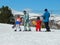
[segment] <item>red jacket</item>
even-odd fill
[[[36,27],[42,28],[41,27],[42,20],[41,22],[41,20],[37,20],[36,23]]]

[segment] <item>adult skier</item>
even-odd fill
[[[43,14],[43,21],[45,25],[46,31],[50,31],[49,22],[50,13],[49,13],[47,9],[43,10],[46,12]]]
[[[23,16],[24,20],[24,31],[31,31],[30,26],[29,17],[29,13],[28,15],[27,11],[24,10],[23,12],[24,14],[24,18]]]

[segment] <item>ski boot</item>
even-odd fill
[[[16,29],[13,31],[18,31]]]
[[[21,31],[21,30],[22,29],[18,30]]]

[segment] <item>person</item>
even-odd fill
[[[30,26],[29,17],[29,13],[28,15],[27,11],[24,10],[23,12],[24,14],[24,31],[31,31]]]
[[[49,22],[50,13],[49,13],[47,9],[43,10],[46,12],[43,14],[43,20],[46,30],[46,31],[50,31]]]
[[[15,22],[13,26],[12,25],[13,30],[16,26],[16,19],[13,21]],[[24,17],[20,17],[20,22],[22,22],[22,18]]]
[[[36,31],[41,31],[41,26],[42,20],[41,22],[40,17],[37,17],[36,24]]]
[[[17,31],[18,27],[20,32],[21,30],[20,25],[22,21],[22,18],[18,15],[16,19],[15,25],[16,23],[16,27],[15,31]]]

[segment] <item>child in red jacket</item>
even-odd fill
[[[41,31],[41,26],[42,20],[41,22],[40,17],[37,17],[36,24],[36,31]]]

